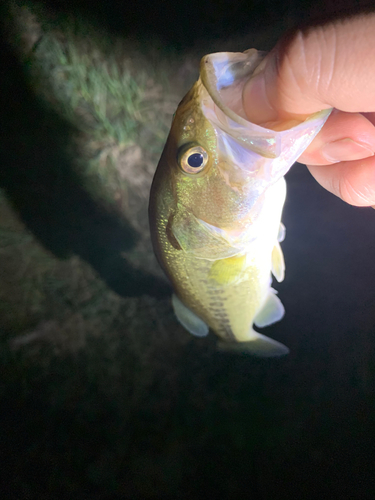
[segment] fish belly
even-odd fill
[[[245,341],[250,339],[253,334],[252,325],[257,314],[265,300],[270,289],[270,260],[263,257],[258,259],[251,255],[245,255],[217,261],[213,264],[208,278],[210,299],[209,306],[211,319],[210,326],[221,337],[228,340]],[[243,260],[244,264],[242,270],[236,262]],[[221,273],[216,272],[221,268]]]
[[[187,259],[177,274],[181,278],[174,283],[177,294],[183,303],[206,323],[217,334],[225,340],[242,342],[250,339],[253,334],[252,326],[254,319],[265,300],[270,290],[270,259],[263,255],[257,258],[252,255],[246,254],[215,261],[210,261],[203,259]],[[173,273],[176,278],[176,268]]]

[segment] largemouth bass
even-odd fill
[[[320,130],[331,110],[325,110],[311,116],[303,122],[285,124],[276,131],[253,124],[246,120],[242,106],[242,88],[265,55],[254,49],[242,53],[220,53],[207,55],[201,61],[200,78],[180,103],[174,117],[169,135],[155,174],[150,195],[149,213],[152,242],[159,262],[174,288],[172,303],[177,319],[191,333],[198,336],[207,336],[210,327],[224,341],[221,345],[262,356],[277,356],[289,353],[286,346],[255,331],[252,326],[263,327],[271,324],[283,318],[284,309],[271,284],[271,271],[278,282],[283,281],[285,267],[280,242],[284,239],[285,229],[280,220],[286,194],[285,174]]]

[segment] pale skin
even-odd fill
[[[307,165],[311,173],[322,186],[349,204],[360,206],[375,206],[375,12],[330,22],[295,32],[293,36],[283,40],[269,54],[261,65],[260,72],[245,84],[242,97],[245,112],[249,121],[271,127],[276,122],[303,119],[307,116],[322,109],[335,108],[320,132],[298,161]]]

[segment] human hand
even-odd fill
[[[335,108],[322,129],[298,161],[306,163],[311,173],[322,186],[352,205],[363,206],[375,206],[375,12],[333,22],[296,32],[293,36],[283,40],[269,53],[259,67],[258,73],[248,81],[243,90],[243,106],[248,119],[253,122],[271,128],[279,121],[302,120],[307,116],[322,109]]]

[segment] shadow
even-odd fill
[[[161,297],[169,293],[169,287],[164,282],[141,270],[136,270],[121,256],[122,252],[132,250],[139,236],[127,221],[99,206],[85,189],[79,176],[74,170],[73,161],[76,155],[73,136],[78,134],[70,125],[35,96],[27,77],[27,67],[22,65],[3,38],[1,42],[0,68],[1,108],[0,142],[1,167],[0,174],[0,187],[4,189],[10,201],[26,225],[43,244],[57,257],[65,258],[74,252],[89,263],[115,292],[124,296],[135,296],[146,294]]]

